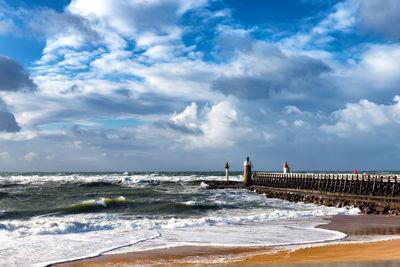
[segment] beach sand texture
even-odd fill
[[[316,266],[400,266],[400,239],[396,239],[376,242],[353,243],[356,240],[362,240],[373,235],[400,235],[400,217],[360,215],[361,216],[338,215],[326,219],[331,223],[318,227],[344,232],[350,236],[344,240],[352,243],[331,244],[329,242],[318,246],[314,246],[297,249],[271,248],[246,248],[200,247],[179,247],[146,251],[103,256],[79,261],[61,264],[57,266],[140,266],[144,265],[153,266],[166,266],[173,265],[177,266],[196,265],[236,265],[241,266],[265,264],[287,266],[297,265],[306,266],[312,264]]]

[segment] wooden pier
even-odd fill
[[[396,198],[400,197],[400,175],[357,174],[325,173],[272,173],[256,172],[258,173],[253,173],[251,181],[252,185],[274,188],[280,188],[296,190],[307,190],[330,193],[360,196],[368,196],[372,198],[377,197],[392,198]]]

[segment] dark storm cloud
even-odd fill
[[[0,131],[5,132],[17,132],[21,129],[19,125],[17,123],[13,114],[7,111],[0,111]]]
[[[17,92],[17,91],[28,92],[35,91],[37,87],[35,83],[30,79],[29,75],[20,64],[11,58],[0,55],[0,91]],[[1,98],[0,101],[0,132],[17,132],[21,129],[16,120],[14,115],[9,111],[7,106]]]
[[[82,89],[77,85],[75,84],[73,85],[69,88],[61,92],[61,94],[67,95],[65,94],[81,93],[82,91]]]
[[[29,75],[19,63],[12,59],[8,57],[0,55],[0,91],[23,91],[27,92],[31,91],[35,91],[37,87],[35,83],[31,80]]]
[[[213,89],[221,92],[227,95],[234,95],[249,99],[268,98],[271,92],[279,92],[283,90],[292,91],[297,91],[310,90],[311,85],[313,87],[321,85],[322,81],[320,75],[331,70],[326,64],[319,60],[304,56],[287,56],[278,49],[273,47],[263,47],[265,48],[253,50],[253,54],[248,55],[252,58],[244,67],[244,69],[249,69],[249,72],[243,71],[242,75],[230,76],[221,76],[213,82]]]
[[[137,114],[141,115],[154,114],[158,114],[167,112],[172,111],[168,104],[164,103],[164,101],[160,102],[154,99],[151,101],[146,101],[142,98],[137,99],[133,99],[121,96],[112,98],[107,96],[93,94],[93,95],[87,97],[85,100],[86,105],[85,106],[91,110],[96,110],[99,112],[103,112],[107,114],[111,111],[114,113],[127,114]]]
[[[271,91],[276,91],[278,87],[274,83],[276,82],[256,77],[243,76],[229,77],[224,76],[219,78],[213,82],[213,88],[227,95],[231,94],[249,99],[262,98],[268,98]]]
[[[168,128],[178,132],[185,135],[194,135],[199,136],[205,133],[199,128],[194,128],[188,127],[184,125],[180,125],[175,123],[171,121],[172,122],[156,122],[154,126],[160,129],[164,129]]]
[[[17,122],[16,122],[15,118],[13,114],[9,112],[6,105],[2,99],[0,99],[0,132],[17,132],[21,129]]]
[[[391,39],[398,40],[400,39],[400,1],[396,0],[370,0],[366,1],[361,1],[360,6],[358,12],[358,16],[360,20],[360,24],[361,30],[366,31],[371,31],[375,33]]]

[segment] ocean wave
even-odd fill
[[[65,175],[55,175],[51,174],[47,175],[33,175],[29,176],[25,175],[16,175],[4,177],[0,177],[0,184],[7,186],[16,186],[30,184],[59,183],[80,183],[80,186],[92,187],[114,185],[133,186],[145,183],[164,182],[176,183],[181,182],[197,183],[201,184],[202,181],[213,180],[225,180],[225,176],[211,175],[170,175],[166,174],[160,175],[156,173],[151,173],[147,174],[134,174],[130,175],[120,174],[107,174],[85,175],[81,174]],[[242,181],[242,175],[234,175],[229,178],[233,181]]]
[[[89,182],[77,185],[80,187],[101,187],[108,186],[112,186],[116,183],[107,182],[103,181],[91,181],[93,182]]]
[[[105,224],[100,224],[88,222],[82,222],[74,221],[66,222],[56,221],[50,222],[47,220],[43,221],[38,221],[31,222],[25,223],[26,222],[13,221],[4,223],[0,223],[0,230],[3,230],[17,234],[20,238],[21,236],[40,235],[56,235],[65,234],[80,233],[96,231],[100,231],[111,230],[115,228],[111,225]]]
[[[0,188],[10,188],[20,186],[20,184],[19,183],[15,183],[8,181],[4,181],[0,183]]]
[[[121,225],[117,223],[116,218],[109,221],[96,220],[88,216],[78,216],[80,217],[71,216],[62,218],[58,217],[35,217],[29,220],[24,221],[16,220],[10,220],[0,223],[0,232],[3,230],[14,234],[19,237],[37,235],[59,235],[91,232],[112,230]]]
[[[203,203],[191,201],[186,201],[188,202],[177,202],[163,203],[157,207],[161,212],[162,210],[166,213],[182,214],[181,213],[188,215],[186,214],[191,211],[212,210],[221,209],[224,207],[215,203]]]
[[[215,201],[214,203],[206,203],[190,200],[192,201],[187,201],[182,203],[182,204],[190,206],[198,206],[211,207],[216,206],[216,205]]]
[[[197,217],[180,217],[174,216],[170,218],[166,217],[163,219],[156,219],[153,217],[142,217],[137,220],[132,218],[132,227],[139,229],[175,229],[199,227],[206,227],[218,225],[239,225],[277,221],[281,220],[305,218],[318,217],[322,217],[340,214],[353,214],[351,215],[359,214],[360,210],[357,208],[349,208],[345,207],[341,208],[318,206],[311,204],[298,204],[298,210],[268,209],[261,208],[248,210],[238,209],[233,210],[214,208],[212,204],[210,204],[211,208],[207,216]],[[208,204],[196,202],[197,201],[190,201],[186,203],[180,203],[187,206],[208,208]],[[296,204],[281,200],[276,200],[276,202],[281,202],[282,206],[289,204]]]
[[[89,208],[94,206],[98,206],[106,208],[109,206],[113,205],[126,204],[131,202],[125,199],[127,198],[121,196],[120,197],[112,199],[113,198],[101,198],[98,200],[86,200],[81,202],[81,203],[68,206],[59,209],[62,210],[74,210],[78,211],[82,209]]]
[[[4,219],[23,218],[36,216],[51,215],[56,215],[84,213],[99,212],[104,209],[119,208],[123,206],[135,203],[134,201],[128,201],[125,197],[121,196],[116,198],[103,198],[87,200],[79,202],[79,203],[51,208],[40,209],[18,210],[6,210],[2,213],[0,213],[0,218]]]
[[[360,209],[354,208],[337,208],[331,207],[315,206],[311,209],[293,210],[282,210],[276,209],[266,210],[260,209],[245,211],[230,212],[215,205],[204,203],[193,202],[189,201],[188,203],[175,203],[175,208],[187,209],[194,208],[207,209],[211,211],[208,216],[196,217],[160,216],[162,215],[146,216],[129,216],[121,217],[121,214],[103,214],[105,213],[92,214],[84,213],[73,215],[74,213],[60,217],[38,216],[26,221],[16,220],[10,220],[0,223],[0,230],[4,230],[10,232],[16,232],[20,235],[39,234],[61,234],[94,231],[111,230],[115,227],[124,229],[127,231],[137,230],[174,229],[180,229],[202,227],[206,229],[211,226],[243,225],[248,224],[261,223],[291,219],[321,217],[339,214],[358,214]],[[96,205],[101,207],[120,202],[126,201],[124,198],[99,201],[89,201],[82,205]]]
[[[98,231],[113,230],[114,228],[112,225],[104,224],[99,225],[99,224],[87,222],[84,223],[80,222],[69,222],[71,223],[54,224],[48,225],[50,226],[43,229],[34,233],[34,234],[41,235],[67,234],[76,233],[90,232],[94,231]]]

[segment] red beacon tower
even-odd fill
[[[290,169],[287,161],[285,161],[283,168],[283,173],[290,173]]]

